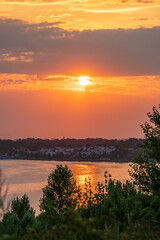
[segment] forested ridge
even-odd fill
[[[136,154],[141,151],[140,146],[144,141],[141,139],[132,138],[124,140],[119,140],[115,139],[111,140],[99,138],[77,139],[57,139],[51,140],[47,139],[43,139],[27,138],[29,139],[8,140],[0,139],[0,159],[7,158],[23,159],[46,160],[58,160],[60,161],[64,159],[72,161],[74,160],[97,161],[101,160],[106,161],[129,162],[132,160],[134,154]],[[57,154],[51,155],[47,149],[51,151],[55,150],[57,148],[61,148],[61,152],[60,149]],[[99,153],[97,149],[103,146],[106,150],[103,153]],[[107,148],[111,148],[110,147],[114,148],[114,151],[108,153]],[[90,154],[85,156],[82,152],[86,152],[87,150]],[[64,154],[64,151],[67,151],[69,148],[67,154]]]
[[[40,150],[42,148],[62,147],[76,147],[95,146],[112,146],[127,147],[131,147],[135,148],[139,146],[137,145],[143,141],[144,140],[140,139],[132,138],[124,140],[112,139],[113,140],[98,138],[78,139],[53,139],[55,140],[47,139],[25,138],[27,139],[19,139],[15,140],[5,139],[0,139],[0,153],[4,153],[10,150],[12,150],[16,148],[21,148],[28,149],[34,151]]]

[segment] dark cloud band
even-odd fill
[[[73,31],[67,31],[61,28],[58,22],[54,23],[47,23],[31,24],[19,20],[1,19],[0,22],[0,43],[1,55],[3,54],[5,58],[3,62],[3,55],[0,59],[1,62],[0,67],[0,73],[14,73],[37,74],[67,74],[72,75],[82,73],[86,73],[94,75],[102,76],[119,75],[117,76],[128,75],[156,75],[160,74],[160,50],[159,46],[160,32],[160,27],[149,28],[129,29],[127,30],[123,29],[109,30],[105,29],[97,30]],[[10,54],[12,60],[13,60],[15,56],[15,61],[9,61],[10,57],[6,62],[6,52]],[[29,61],[24,61],[24,59],[32,59]]]

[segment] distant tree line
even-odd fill
[[[41,139],[36,139],[19,139],[14,141],[12,140],[0,140],[0,158],[3,158],[3,154],[4,155],[11,158],[22,159],[48,160],[64,160],[62,159],[69,160],[85,160],[83,159],[95,161],[99,159],[100,157],[105,158],[110,160],[108,161],[123,162],[128,162],[132,160],[133,156],[141,150],[139,146],[144,140],[140,139],[131,138],[126,140],[119,140],[95,139],[57,139],[53,140]],[[90,156],[83,157],[80,151],[78,154],[77,152],[71,152],[66,155],[61,152],[57,152],[54,156],[41,151],[43,149],[53,149],[57,147],[73,148],[73,149],[85,147],[89,149],[93,147],[101,147],[99,146],[107,147],[114,146],[116,150],[110,153],[111,154],[105,153],[101,155],[101,156],[95,153],[90,154]]]
[[[104,146],[108,147],[110,146],[114,146],[120,148],[138,148],[138,145],[144,140],[140,139],[132,138],[125,140],[119,140],[115,139],[111,140],[99,138],[77,139],[56,139],[52,140],[46,139],[42,139],[29,138],[25,139],[12,140],[8,139],[0,139],[0,153],[4,153],[18,149],[22,148],[23,149],[27,149],[33,151],[37,151],[43,148],[45,149],[57,147],[75,147]]]

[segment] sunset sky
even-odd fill
[[[51,138],[78,138],[97,137],[122,139],[132,137],[144,137],[140,126],[147,118],[146,113],[152,110],[153,105],[157,107],[160,102],[160,0],[84,0],[80,1],[68,0],[0,0],[0,138],[10,138],[14,139],[30,137]],[[78,80],[80,76],[88,76],[88,85],[81,85]]]

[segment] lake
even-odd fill
[[[72,171],[76,180],[77,184],[83,187],[85,178],[91,178],[91,182],[94,188],[97,182],[104,182],[104,173],[106,169],[112,176],[114,178],[123,182],[125,182],[128,178],[130,181],[130,177],[128,173],[129,163],[98,162],[71,162],[49,161],[25,160],[0,160],[0,167],[5,175],[6,181],[9,185],[8,195],[8,199],[12,199],[15,195],[21,197],[25,193],[27,194],[30,200],[32,207],[36,210],[36,214],[40,213],[38,205],[39,204],[39,200],[42,196],[42,188],[46,186],[47,182],[48,175],[55,169],[57,164],[61,164],[63,165],[67,164]]]

